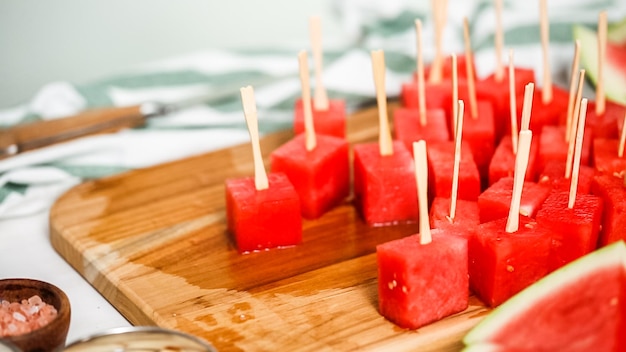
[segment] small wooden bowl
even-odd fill
[[[18,278],[16,279],[6,279],[0,280],[0,299],[12,302],[19,302],[32,296],[37,295],[47,304],[54,306],[57,311],[57,316],[48,324],[38,329],[22,335],[2,337],[7,340],[25,352],[57,351],[64,348],[70,323],[71,308],[69,300],[64,292],[57,287],[49,283],[32,279]]]

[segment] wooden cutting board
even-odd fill
[[[312,351],[381,350],[459,351],[462,347],[461,337],[489,311],[473,296],[468,310],[415,331],[404,330],[385,320],[377,311],[377,272],[375,250],[377,244],[417,232],[417,224],[371,228],[365,225],[349,200],[315,221],[303,221],[303,244],[294,247],[241,255],[237,251],[226,229],[224,201],[224,179],[231,177],[251,176],[253,172],[251,146],[246,144],[107,178],[85,182],[60,197],[50,211],[50,233],[52,246],[89,282],[134,325],[154,325],[183,331],[204,338],[221,351]],[[378,135],[377,108],[370,108],[348,117],[348,138],[351,143],[376,141]],[[270,152],[293,136],[289,130],[264,137],[261,146],[266,161]]]

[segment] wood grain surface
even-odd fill
[[[242,255],[238,253],[226,228],[224,179],[232,177],[250,176],[253,171],[252,154],[250,144],[239,146],[80,184],[58,199],[50,213],[50,233],[52,246],[89,282],[134,325],[154,325],[183,331],[204,338],[221,351],[330,351],[365,350],[457,351],[462,348],[461,337],[488,312],[481,302],[472,296],[468,310],[415,331],[404,330],[383,318],[377,311],[377,274],[375,248],[377,244],[417,232],[417,224],[382,227],[367,227],[348,200],[319,219],[303,222],[303,243],[297,246]],[[351,143],[376,141],[379,136],[376,107],[364,109],[348,118],[348,138]],[[291,131],[282,131],[262,138],[261,146],[269,171],[268,154],[293,136]]]

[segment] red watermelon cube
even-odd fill
[[[344,100],[336,99],[329,99],[329,105],[327,110],[321,110],[315,109],[315,105],[311,103],[314,125],[315,133],[345,138],[346,132],[346,109]],[[304,112],[302,99],[300,98],[296,100],[294,110],[294,132],[296,135],[304,132]]]
[[[393,141],[393,154],[385,156],[380,155],[378,143],[370,143],[358,144],[354,146],[354,193],[356,207],[361,213],[366,223],[371,226],[379,226],[418,221],[418,206],[413,157],[411,153],[401,141]]]
[[[412,150],[413,141],[425,140],[429,144],[433,142],[450,141],[447,125],[445,111],[441,109],[432,109],[426,111],[427,120],[427,124],[422,126],[420,122],[419,113],[419,109],[402,108],[398,108],[393,113],[395,139],[404,142],[408,150]]]
[[[550,125],[557,125],[562,121],[564,121],[567,114],[567,108],[569,101],[569,92],[559,86],[553,85],[553,96],[551,101],[546,104],[543,103],[542,98],[542,93],[541,89],[535,86],[533,98],[530,122],[530,130],[532,130],[535,135],[542,133],[542,127]],[[517,98],[518,103],[518,126],[520,126],[521,120],[521,114],[523,106],[524,92],[522,91]]]
[[[515,165],[515,160],[516,156],[513,152],[512,147],[512,139],[510,135],[507,135],[502,138],[495,151],[489,165],[489,187],[502,178],[509,177],[514,177]],[[534,181],[536,159],[538,150],[538,145],[535,138],[533,139],[530,146],[527,170],[525,176],[525,181]]]
[[[467,72],[467,56],[463,53],[456,54],[457,64],[457,75],[459,79],[466,79],[468,75]],[[453,72],[453,66],[452,55],[448,55],[443,58],[442,67],[442,79],[451,80]],[[428,79],[432,65],[429,64],[425,66],[425,75],[427,81]],[[476,72],[475,61],[476,60],[472,59],[472,68],[474,73]]]
[[[561,191],[569,192],[571,182],[571,178],[565,178],[565,170],[566,166],[565,163],[558,161],[549,161],[543,171],[540,175],[537,183],[541,185],[545,185],[551,188],[553,192],[563,192]],[[596,171],[591,167],[583,165],[580,165],[578,176],[577,194],[589,194],[591,190],[591,184]]]
[[[620,158],[618,154],[619,140],[613,139],[595,138],[593,142],[593,153],[594,165],[597,172],[612,175],[619,177],[623,176],[626,172],[626,153]]]
[[[603,115],[597,116],[595,109],[595,102],[589,101],[586,119],[586,125],[593,133],[594,138],[618,139],[626,110],[626,106],[610,100],[605,100],[605,111]]]
[[[489,100],[493,105],[496,140],[498,141],[510,131],[511,118],[510,115],[510,101],[509,70],[505,68],[502,80],[498,81],[494,73],[481,80],[476,81],[476,90],[478,98]],[[514,85],[517,99],[518,95],[523,94],[526,84],[535,82],[534,72],[531,68],[514,67],[515,82]],[[521,105],[523,101],[516,101],[516,106]]]
[[[429,167],[429,194],[432,198],[436,197],[447,198],[451,198],[454,162],[454,152],[455,146],[453,141],[448,142],[432,143],[428,146],[427,151]],[[468,200],[473,201],[477,200],[481,190],[480,176],[472,155],[472,152],[467,143],[463,141],[459,168],[458,191],[458,199]]]
[[[552,239],[552,243],[548,267],[549,272],[557,269],[578,258],[596,249],[601,222],[603,205],[601,198],[593,195],[577,194],[573,209],[568,208],[569,192],[553,192],[546,200],[536,216],[537,224],[549,232]]]
[[[591,189],[591,193],[600,197],[603,199],[604,209],[603,213],[602,226],[598,243],[599,246],[604,246],[608,244],[622,240],[626,241],[626,186],[623,179],[615,177],[613,175],[601,174],[593,178]]]
[[[317,135],[317,147],[310,151],[306,151],[305,134],[300,134],[274,151],[270,155],[272,172],[283,172],[289,179],[299,196],[302,216],[308,219],[316,219],[335,206],[343,201],[349,195],[349,149],[347,141],[343,138],[324,135]]]
[[[256,190],[253,177],[230,179],[225,180],[226,200],[226,207],[229,231],[233,235],[238,250],[242,253],[279,247],[292,246],[300,243],[302,238],[302,219],[300,215],[300,200],[293,186],[285,174],[279,173],[269,173],[268,178],[269,188],[262,190]]]
[[[539,147],[537,161],[537,172],[541,173],[549,161],[559,161],[565,164],[567,159],[568,149],[568,143],[565,139],[565,126],[544,126],[544,127],[539,138]],[[585,128],[585,132],[583,135],[583,140],[580,165],[590,165],[591,148],[593,140],[591,130]]]
[[[430,208],[430,216],[429,216],[431,228],[439,228],[444,229],[457,228],[468,234],[470,230],[478,226],[480,222],[478,205],[476,201],[472,201],[457,199],[455,216],[452,223],[449,219],[451,198],[447,198],[435,197]]]
[[[425,82],[425,97],[427,110],[443,108],[447,101],[447,97],[449,96],[451,88],[451,82],[448,78],[440,83],[433,83]],[[408,108],[415,109],[419,108],[419,104],[417,83],[413,82],[402,84],[400,96],[403,107]]]
[[[478,198],[478,203],[481,224],[499,219],[508,217],[512,196],[514,177],[507,177],[501,179],[492,185],[481,194]],[[520,216],[533,218],[551,192],[549,187],[532,182],[525,181],[523,185],[520,207]]]
[[[469,240],[469,270],[471,290],[488,306],[494,307],[499,305],[514,295],[543,277],[548,273],[547,265],[550,251],[551,241],[550,234],[533,220],[525,217],[520,217],[519,230],[513,233],[505,232],[507,217],[479,225],[474,231]]]
[[[468,257],[467,238],[449,234],[444,230],[434,229],[432,233],[432,242],[422,246],[419,234],[388,242],[378,245],[376,249],[378,270],[378,302],[380,314],[400,327],[408,329],[416,329],[466,309],[469,303]]]

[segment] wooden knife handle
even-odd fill
[[[72,116],[51,120],[31,122],[0,130],[0,158],[9,156],[17,153],[35,149],[89,135],[116,131],[121,129],[142,126],[145,122],[145,117],[139,104],[135,106],[106,108],[91,110]]]

